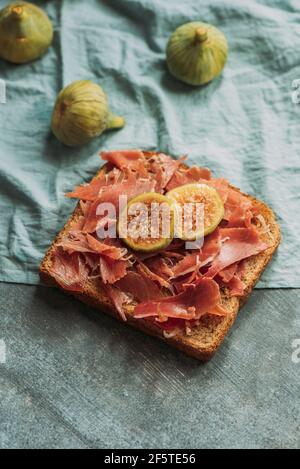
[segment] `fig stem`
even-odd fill
[[[207,40],[208,36],[207,29],[203,27],[200,27],[195,30],[195,40],[196,44],[199,43],[201,43]]]
[[[111,113],[110,113],[108,118],[108,122],[107,127],[108,130],[117,129],[124,127],[125,123],[125,119],[123,117],[117,116]]]
[[[22,17],[21,16],[23,13],[23,7],[21,6],[14,6],[16,7],[12,8],[12,10],[11,10],[14,15],[18,17]]]

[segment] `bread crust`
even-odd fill
[[[207,361],[211,359],[223,341],[227,333],[233,324],[240,309],[244,305],[264,270],[274,254],[280,242],[281,237],[279,225],[276,221],[274,213],[266,204],[249,195],[242,193],[237,187],[231,186],[231,188],[249,198],[264,218],[269,227],[273,239],[270,243],[270,236],[266,234],[260,237],[271,246],[261,253],[245,260],[245,272],[242,279],[246,286],[244,295],[240,297],[231,297],[226,289],[222,289],[221,294],[222,304],[228,312],[227,318],[221,319],[204,318],[199,326],[192,329],[191,335],[187,335],[183,332],[172,338],[165,337],[161,328],[146,320],[128,317],[127,324],[147,334],[161,339],[192,357],[202,361]],[[110,315],[123,322],[111,301],[102,289],[96,288],[93,283],[86,282],[83,292],[67,292],[84,303]],[[47,285],[63,289],[51,273],[53,255],[57,245],[78,219],[82,212],[79,203],[73,214],[48,250],[40,267],[40,278]],[[106,170],[105,164],[94,178],[99,177],[102,172]],[[154,156],[154,152],[148,152],[148,156]]]

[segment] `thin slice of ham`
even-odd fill
[[[203,275],[200,273],[201,263],[200,257],[200,253],[198,250],[193,253],[189,253],[180,261],[173,267],[172,286],[173,284],[177,293],[181,293],[185,289],[187,284],[193,283]]]
[[[104,290],[109,298],[112,302],[119,314],[123,321],[127,322],[127,318],[124,309],[123,305],[126,304],[130,303],[130,299],[126,294],[126,293],[115,287],[107,284],[103,284],[101,281],[101,286]]]
[[[126,293],[132,295],[135,300],[142,302],[151,300],[159,298],[161,295],[161,291],[159,287],[149,278],[144,277],[137,272],[132,271],[128,271],[125,277],[124,277],[114,285]]]
[[[158,272],[160,276],[161,276],[168,281],[169,281],[172,276],[173,276],[173,272],[170,266],[170,260],[167,258],[162,257],[157,255],[153,257],[146,260],[145,263],[149,269],[153,272]]]
[[[251,209],[252,209],[252,201],[247,197],[238,191],[231,188],[227,180],[222,178],[213,178],[208,181],[202,181],[205,183],[215,188],[224,202],[224,210],[225,208],[224,219],[228,222],[226,227],[242,227],[251,228],[251,220],[253,216]]]
[[[230,292],[230,296],[242,296],[244,295],[245,285],[237,275],[234,275],[232,278],[226,285]]]
[[[79,231],[72,230],[61,240],[59,244],[62,248],[70,253],[74,252],[89,253],[93,253],[98,254],[117,260],[121,259],[128,255],[128,252],[126,248],[117,247],[108,243],[99,241],[94,237],[88,234],[85,234]]]
[[[124,178],[125,174],[118,169],[114,168],[109,171],[101,171],[99,175],[93,179],[90,183],[81,185],[76,187],[72,192],[66,194],[66,197],[71,198],[78,198],[83,201],[90,202],[96,200],[104,187],[116,184],[120,184]],[[85,211],[82,205],[81,206],[84,213]]]
[[[182,260],[184,256],[181,252],[177,252],[169,250],[165,251],[163,252],[164,257],[171,260],[171,262],[174,262],[174,260]]]
[[[182,157],[177,160],[175,160],[166,154],[160,153],[154,157],[150,162],[150,171],[154,172],[156,183],[156,190],[159,192],[165,189],[168,184],[170,180],[184,161],[186,157]]]
[[[228,198],[228,194],[230,189],[229,187],[229,183],[226,179],[222,178],[212,178],[211,180],[207,181],[202,181],[205,183],[216,189],[224,203],[225,205],[226,203]]]
[[[207,264],[213,261],[215,257],[219,254],[221,246],[221,241],[219,228],[217,228],[214,232],[204,238],[204,242],[202,247],[201,249],[201,253],[200,257],[202,266]]]
[[[71,192],[67,193],[65,197],[72,198],[78,198],[84,201],[91,201],[95,200],[98,196],[102,187],[106,186],[106,177],[104,172],[101,172],[98,177],[93,179],[90,183],[78,186]]]
[[[218,275],[224,283],[229,283],[237,272],[238,263],[235,263],[227,267],[218,273]]]
[[[89,245],[85,235],[80,230],[72,228],[72,230],[67,233],[67,235],[62,238],[58,245],[60,247],[65,251],[66,251],[70,254],[77,252],[84,253],[93,252],[93,251]]]
[[[124,259],[124,257],[128,255],[128,250],[125,248],[118,247],[111,244],[107,244],[98,240],[94,237],[88,234],[86,236],[88,244],[92,250],[92,251],[100,254],[111,259],[117,260]]]
[[[85,282],[88,280],[89,269],[87,265],[84,261],[80,254],[76,252],[72,254],[65,252],[60,248],[56,248],[55,254],[53,258],[53,262],[50,270],[52,275],[53,275],[58,283],[66,290],[74,292],[80,292],[83,290]]]
[[[211,177],[211,171],[207,168],[200,168],[195,166],[187,169],[182,169],[174,174],[169,181],[167,185],[167,189],[168,191],[180,186],[187,184],[205,181],[209,180]]]
[[[155,185],[155,181],[145,178],[137,178],[135,174],[129,171],[126,178],[119,183],[103,187],[99,195],[98,202],[107,202],[113,204],[117,210],[119,207],[119,196],[126,196],[129,200],[132,198],[145,192],[149,192],[154,191]]]
[[[195,284],[187,285],[185,290],[181,293],[175,296],[167,297],[154,301],[144,302],[136,306],[134,312],[134,317],[138,318],[157,317],[161,322],[165,321],[169,318],[178,318],[187,320],[198,319],[203,315],[212,311],[213,311],[220,302],[220,292],[218,284],[213,279],[200,279]]]
[[[268,247],[266,243],[260,241],[259,236],[254,229],[244,228],[221,228],[220,233],[222,245],[219,253],[215,258],[211,266],[205,274],[204,276],[208,278],[213,278],[221,271],[232,264],[257,254],[263,251]]]
[[[91,276],[95,276],[98,277],[99,269],[99,256],[98,254],[86,252],[87,253],[81,253],[82,258],[83,257],[85,264],[89,267]]]
[[[113,284],[125,276],[130,265],[128,261],[122,260],[115,260],[107,258],[101,256],[99,260],[101,278],[104,284]]]
[[[253,217],[251,210],[246,207],[242,204],[233,209],[230,214],[227,215],[228,218],[228,222],[226,226],[227,228],[236,227],[242,227],[251,228],[252,226],[251,221]]]
[[[97,268],[100,274],[104,284],[108,283],[113,284],[125,276],[130,265],[128,258],[128,252],[126,248],[123,248],[113,245],[111,240],[107,240],[104,242],[100,242],[92,236],[81,233],[76,233],[76,237],[70,238],[70,234],[66,240],[62,240],[59,246],[62,248],[65,255],[62,259],[70,270],[70,262],[67,261],[69,256],[71,262],[75,255],[83,254],[84,264],[88,266],[93,266],[93,273],[95,276]],[[56,255],[54,260],[59,261],[59,260]],[[77,259],[81,260],[81,257],[76,257],[73,259]],[[68,277],[68,272],[66,269],[66,274]],[[70,272],[70,277],[72,274],[72,269]]]
[[[102,159],[111,163],[116,167],[120,169],[120,170],[129,169],[136,172],[138,177],[147,177],[146,160],[144,155],[142,151],[133,149],[133,150],[112,151],[106,152],[102,152],[101,155]]]
[[[198,273],[201,268],[212,262],[219,252],[220,251],[221,243],[218,227],[213,233],[204,238],[203,246],[199,250],[197,249],[192,252],[186,252],[184,257],[173,267],[173,278],[176,278],[192,273],[193,277],[189,280],[192,281],[196,278]]]
[[[215,278],[217,282],[226,287],[229,291],[230,296],[240,296],[244,295],[245,285],[242,280],[245,270],[245,260],[242,260],[231,265],[219,272]]]
[[[196,252],[190,253],[189,253],[173,267],[173,278],[175,278],[186,275],[190,273],[195,272],[196,273],[198,269],[199,271],[200,261],[200,253],[197,249]]]
[[[243,218],[247,211],[252,209],[252,200],[247,197],[240,192],[229,187],[228,190],[227,196],[224,207],[225,209],[224,219],[232,222],[233,223],[239,219]]]
[[[165,288],[173,292],[173,289],[171,283],[157,273],[153,272],[145,263],[139,260],[136,266],[136,268],[141,275],[146,278],[148,278],[155,282],[160,286]]]
[[[127,178],[120,183],[103,187],[99,195],[98,199],[93,202],[90,206],[86,216],[85,222],[82,230],[87,233],[92,233],[96,231],[98,224],[102,217],[97,215],[98,209],[102,203],[111,203],[114,207],[117,214],[119,210],[119,196],[127,196],[128,201],[134,197],[141,194],[154,191],[156,182],[154,180],[146,179],[137,179],[133,173],[129,172]]]
[[[101,173],[98,177],[93,179],[90,183],[78,187],[73,191],[66,194],[66,197],[73,198],[78,198],[84,201],[94,202],[87,206],[85,211],[84,216],[88,216],[91,211],[92,207],[97,206],[101,202],[112,203],[117,210],[119,206],[119,195],[126,195],[129,199],[145,192],[150,192],[155,189],[156,181],[150,179],[147,175],[137,178],[136,174],[130,171],[128,167],[124,167],[122,173],[115,168],[108,173]]]

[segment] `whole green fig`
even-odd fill
[[[34,60],[40,57],[48,48],[52,41],[53,35],[53,31],[52,24],[47,15],[39,7],[27,2],[15,2],[10,4],[0,11],[0,57],[13,63],[20,64],[26,63]]]
[[[178,27],[170,38],[167,47],[167,62],[170,73],[178,79],[188,84],[196,86],[203,85],[209,82],[221,73],[227,60],[228,50],[227,40],[223,33],[218,29],[210,24],[199,22],[191,22]]]
[[[122,128],[125,123],[124,118],[113,115],[109,110],[108,101],[107,96],[102,88],[98,85],[88,80],[76,81],[69,85],[59,93],[52,116],[52,131],[59,140],[66,145],[71,146],[79,146],[87,143],[96,137],[102,134],[105,130]]]

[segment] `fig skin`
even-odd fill
[[[0,57],[15,64],[22,64],[30,62],[37,59],[43,55],[49,47],[53,38],[53,28],[50,20],[44,11],[35,5],[27,2],[13,2],[0,11]]]
[[[53,113],[51,126],[53,132],[57,139],[66,145],[72,147],[80,146],[89,143],[93,138],[97,137],[107,130],[122,128],[125,124],[124,118],[113,115],[109,110],[108,99],[103,89],[98,85],[88,80],[80,80],[72,83],[62,90],[59,94],[57,98]]]
[[[199,22],[192,22],[180,26],[171,36],[168,43],[166,52],[168,69],[173,76],[184,83],[194,86],[200,86],[208,83],[218,76],[222,71],[226,63],[228,54],[228,45],[225,35],[217,28],[207,23]]]

